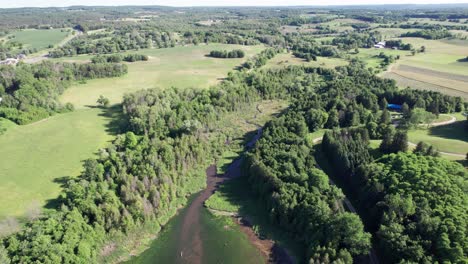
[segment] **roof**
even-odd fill
[[[389,104],[388,103],[387,108],[391,109],[395,109],[399,110],[403,107],[401,105],[395,104]]]

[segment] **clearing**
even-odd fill
[[[132,62],[128,64],[129,70],[127,75],[117,78],[108,78],[91,80],[84,84],[78,84],[66,90],[61,99],[64,103],[69,102],[73,103],[77,109],[92,105],[96,105],[96,101],[100,95],[107,97],[112,104],[120,102],[124,94],[134,92],[138,90],[152,88],[168,88],[172,86],[183,88],[190,87],[207,88],[211,85],[215,85],[224,77],[228,71],[232,70],[246,60],[246,58],[238,59],[218,59],[205,56],[212,50],[226,50],[241,49],[245,51],[248,57],[255,55],[263,49],[263,46],[248,46],[217,44],[190,46],[161,49],[149,49],[126,52],[131,53],[145,54],[149,56],[149,61]],[[65,57],[61,60],[72,61],[88,61],[92,56]]]
[[[301,58],[296,57],[290,53],[282,53],[275,56],[275,57],[268,61],[264,68],[277,68],[286,67],[290,65],[299,65],[306,66],[319,67],[334,68],[338,66],[343,66],[349,64],[346,60],[339,58],[317,57],[317,61],[311,61],[309,62]]]

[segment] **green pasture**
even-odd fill
[[[78,84],[66,90],[61,99],[63,103],[70,102],[74,104],[76,108],[83,108],[90,105],[96,105],[96,101],[100,95],[107,97],[112,104],[120,102],[124,94],[134,92],[138,90],[152,88],[186,87],[201,88],[206,88],[219,82],[227,73],[244,62],[247,58],[237,59],[223,59],[207,57],[206,55],[212,50],[224,50],[241,49],[245,51],[248,57],[255,55],[263,49],[263,46],[248,46],[217,44],[190,46],[161,49],[149,49],[127,52],[132,53],[144,54],[149,56],[149,61],[145,61],[128,63],[129,71],[127,75],[117,78],[108,78],[91,80],[84,84]],[[76,61],[88,61],[93,56],[78,56],[63,58],[61,60]]]
[[[454,114],[455,117],[457,117],[457,121],[454,123],[446,125],[434,127],[413,129],[408,132],[409,141],[416,144],[421,141],[425,142],[434,146],[439,150],[443,152],[456,153],[456,154],[465,155],[468,151],[468,135],[466,132],[466,117],[464,117],[460,114]]]
[[[50,44],[55,46],[67,37],[72,32],[68,32],[69,29],[49,29],[45,30],[27,29],[26,30],[22,30],[11,33],[15,37],[10,41],[14,41],[24,44],[23,48],[35,48],[39,50],[46,49]]]
[[[370,67],[371,67],[375,68],[380,66],[380,64],[383,60],[384,59],[378,57],[380,53],[384,53],[386,55],[390,55],[395,56],[400,55],[400,59],[403,59],[406,55],[407,57],[409,53],[410,52],[401,50],[386,49],[366,48],[368,49],[362,48],[360,48],[358,54],[351,54],[352,57],[354,57],[358,58],[362,60]]]
[[[82,161],[91,157],[100,147],[104,147],[111,138],[109,128],[110,120],[101,109],[95,109],[78,110],[71,113],[57,115],[35,123],[23,126],[18,126],[10,123],[6,132],[0,136],[0,189],[1,196],[0,201],[0,219],[10,216],[23,216],[35,204],[45,205],[51,199],[56,198],[60,191],[60,187],[66,177],[73,177],[79,175],[82,167]]]

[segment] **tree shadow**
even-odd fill
[[[465,141],[465,142],[468,141],[468,133],[466,133],[466,130],[468,125],[468,121],[464,120],[465,121],[459,121],[446,125],[433,127],[429,128],[429,135],[449,139]]]
[[[44,206],[45,209],[59,209],[62,203],[61,195],[59,195],[60,196],[46,200],[46,204]],[[69,176],[63,176],[61,177],[60,177],[53,179],[53,182],[59,185],[62,190],[66,187],[69,181],[74,179],[73,177]],[[62,195],[63,191],[61,191],[61,193]]]
[[[115,136],[124,132],[128,126],[127,121],[123,113],[122,104],[115,104],[107,107],[103,107],[94,105],[86,105],[86,107],[96,109],[101,109],[99,116],[105,117],[109,121],[105,124],[106,128],[106,132],[111,135]]]

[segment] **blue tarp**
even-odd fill
[[[393,104],[388,104],[387,107],[388,109],[401,110],[402,106],[401,105]]]

